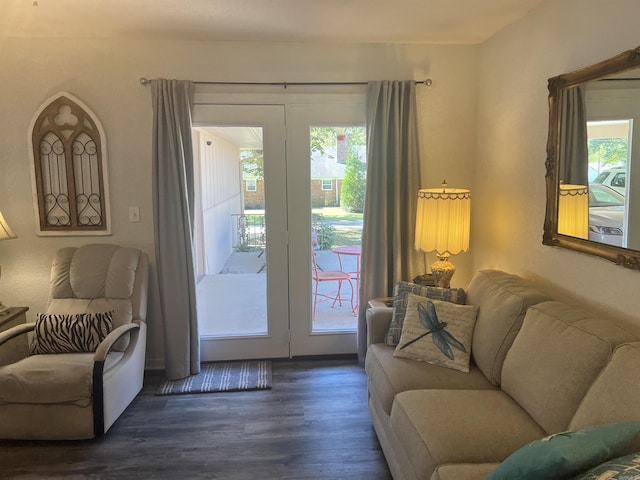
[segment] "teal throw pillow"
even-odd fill
[[[591,469],[572,478],[572,480],[631,480],[640,478],[640,452],[617,458],[601,464]]]
[[[497,469],[487,476],[485,480],[546,480],[566,478],[571,475],[584,471],[622,454],[628,445],[640,431],[640,422],[624,422],[592,426],[580,430],[558,433],[530,443],[515,452],[502,462]]]

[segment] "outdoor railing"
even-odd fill
[[[266,226],[264,214],[232,214],[236,228],[236,240],[234,248],[239,251],[248,251],[255,248],[265,248],[266,244]]]
[[[232,214],[233,221],[236,229],[236,236],[234,244],[234,248],[238,251],[247,251],[258,248],[264,249],[266,246],[266,222],[264,214]],[[325,222],[322,214],[312,214],[312,240],[314,247],[324,249],[330,241],[328,237],[331,233],[329,227]]]

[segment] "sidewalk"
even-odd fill
[[[204,276],[198,283],[197,290],[198,316],[201,336],[267,334],[266,280],[265,255],[256,252],[236,252],[232,254],[220,274]],[[349,302],[343,302],[343,306],[332,308],[331,303],[318,301],[314,331],[355,330],[357,322]],[[338,256],[330,250],[315,251],[319,267],[325,270],[339,270]],[[356,258],[343,256],[343,268],[347,271],[356,271]],[[321,293],[335,291],[335,285],[322,284],[320,288]],[[349,285],[342,285],[349,295]],[[311,306],[314,298],[310,298]]]

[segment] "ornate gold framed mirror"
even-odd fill
[[[546,166],[546,185],[547,197],[543,244],[561,247],[602,257],[625,267],[640,270],[640,46],[587,68],[549,78],[549,127]]]

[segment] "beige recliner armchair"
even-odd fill
[[[139,250],[108,244],[93,244],[75,248],[63,248],[56,253],[51,270],[50,296],[46,315],[39,315],[36,322],[14,327],[0,334],[0,347],[10,339],[31,332],[30,355],[14,363],[0,367],[0,439],[87,439],[101,436],[109,429],[140,391],[143,384],[146,342],[146,321],[148,281],[148,256]],[[94,339],[95,351],[76,353],[74,349],[83,349],[84,335]],[[89,328],[79,329],[78,317],[82,322],[100,320],[100,324],[91,323]],[[111,328],[100,330],[106,324],[104,318],[110,319]],[[64,353],[47,353],[61,349]]]

